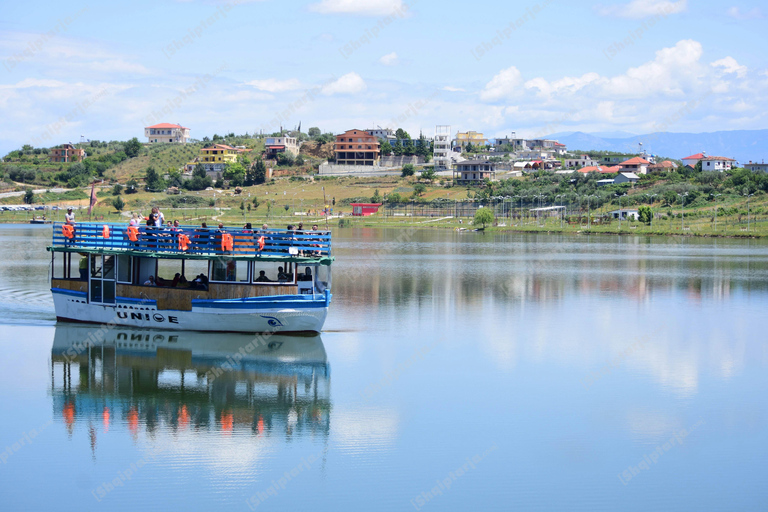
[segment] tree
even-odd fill
[[[195,166],[192,174],[192,178],[184,182],[183,183],[183,187],[189,190],[204,190],[213,185],[213,181],[207,174],[203,165],[199,163]]]
[[[395,133],[396,138],[399,140],[406,140],[411,138],[409,134],[404,130],[402,128],[398,128]]]
[[[696,164],[694,168],[694,170],[698,173],[702,172],[703,169],[702,162],[700,159]]]
[[[284,206],[284,210],[287,212],[289,209],[290,208],[288,204],[287,204],[285,205]]]
[[[150,166],[146,169],[145,182],[145,186],[146,190],[151,192],[155,191],[161,191],[165,189],[166,185],[165,181],[157,172],[154,168]]]
[[[431,182],[438,177],[433,169],[428,169],[421,172],[420,175],[419,179],[424,180]]]
[[[260,202],[257,197],[254,197],[253,201],[252,201],[254,209],[258,209],[259,205],[260,207]]]
[[[476,212],[474,218],[474,225],[481,224],[483,229],[489,224],[493,222],[494,218],[493,214],[490,209],[484,207],[480,207]]]
[[[295,160],[295,165],[299,166],[303,166],[305,163],[305,161],[303,155],[298,155]]]
[[[34,193],[32,189],[28,188],[25,190],[24,199],[24,203],[27,204],[32,204],[34,201]]]
[[[416,148],[415,148],[413,140],[409,139],[407,139],[403,147],[403,154],[407,156],[413,156],[416,152]]]
[[[404,177],[413,176],[415,172],[414,166],[411,164],[407,164],[403,166],[401,176]]]
[[[392,147],[392,153],[396,156],[402,156],[403,154],[403,147],[401,141],[398,139]]]
[[[112,201],[112,204],[114,208],[118,211],[122,211],[125,206],[125,203],[121,196],[117,195]]]
[[[321,135],[321,130],[317,127],[310,127],[308,130],[308,134],[311,139],[315,139]]]
[[[385,156],[388,156],[392,154],[393,150],[392,146],[388,140],[384,139],[379,139],[380,143],[380,153]]]
[[[380,203],[382,202],[382,198],[381,197],[378,189],[375,189],[374,192],[373,196],[371,198],[371,203]]]
[[[464,152],[469,153],[471,153],[475,151],[475,149],[471,142],[467,142],[467,143],[464,149]]]
[[[266,180],[266,166],[262,159],[259,157],[251,168],[251,177],[252,177],[250,181],[254,184],[263,184]]]
[[[402,198],[400,194],[396,192],[393,192],[387,196],[387,202],[391,204],[394,204],[402,202]]]
[[[125,153],[128,158],[133,158],[138,156],[142,147],[141,142],[135,137],[128,141],[125,145],[124,150]]]
[[[638,211],[638,215],[639,221],[643,222],[646,224],[650,224],[652,217],[652,209],[648,206],[639,206]]]
[[[426,186],[422,183],[418,183],[414,185],[414,195],[418,197],[422,195],[426,190]]]
[[[112,195],[117,196],[119,196],[122,192],[124,188],[121,184],[117,183],[118,184],[115,184],[112,190]]]
[[[239,163],[234,163],[230,164],[227,164],[223,173],[222,174],[224,179],[229,181],[231,186],[237,187],[242,186],[245,180],[246,169]]]

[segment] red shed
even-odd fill
[[[377,213],[382,203],[352,203],[353,211],[352,216],[368,216]]]

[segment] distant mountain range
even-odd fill
[[[651,154],[679,160],[687,156],[705,151],[707,155],[733,158],[742,164],[751,161],[758,162],[768,158],[768,130],[741,130],[737,131],[723,131],[708,133],[679,133],[661,132],[625,137],[602,137],[609,134],[602,134],[578,132],[565,132],[548,135],[546,138],[557,140],[567,146],[569,151],[576,150],[595,150],[637,153],[642,142],[644,150]]]

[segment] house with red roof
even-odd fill
[[[177,124],[161,123],[149,127],[145,127],[145,137],[147,137],[149,143],[184,143],[188,142],[190,129]]]
[[[684,166],[695,167],[698,162],[706,157],[706,153],[702,152],[683,158],[682,161]]]
[[[736,160],[730,158],[717,156],[709,156],[711,157],[706,157],[701,160],[702,168],[703,171],[728,171],[737,164]]]
[[[659,172],[666,172],[676,170],[677,166],[674,162],[668,160],[658,163],[652,165],[648,167],[648,173]]]
[[[637,174],[647,174],[649,165],[651,165],[649,161],[643,158],[639,157],[634,157],[619,164],[620,171],[625,172],[629,172]]]

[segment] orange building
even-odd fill
[[[361,165],[372,166],[378,164],[380,156],[380,144],[377,137],[371,135],[365,131],[355,129],[336,136],[335,148],[336,164],[345,165]]]
[[[60,146],[52,149],[49,158],[51,162],[80,162],[85,156],[85,151],[82,149],[76,148],[71,144],[64,144]]]

